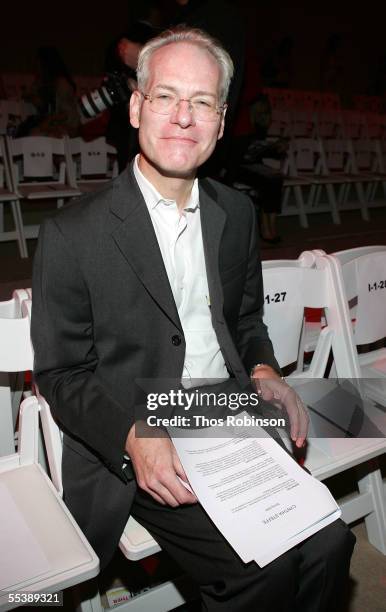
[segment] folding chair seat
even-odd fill
[[[65,138],[54,138],[42,136],[30,136],[25,138],[13,139],[7,139],[7,144],[10,160],[13,186],[18,195],[19,201],[23,199],[27,201],[53,199],[57,201],[57,206],[61,207],[65,199],[79,196],[81,192],[77,188],[70,185],[69,174],[66,162]],[[27,226],[23,231],[27,237],[37,237],[38,231],[38,226]]]
[[[321,331],[311,363],[308,370],[295,369],[286,379],[297,391],[310,407],[310,415],[314,414],[304,463],[318,479],[322,480],[358,465],[357,481],[359,493],[353,492],[350,498],[341,502],[343,517],[349,523],[365,517],[368,538],[373,545],[386,554],[386,500],[383,494],[382,475],[376,464],[368,460],[384,454],[386,447],[386,438],[315,438],[314,423],[318,424],[320,417],[311,411],[321,401],[340,388],[340,381],[325,379],[330,350],[335,360],[337,377],[348,381],[359,378],[359,367],[354,344],[346,301],[342,293],[336,290],[336,272],[325,258],[305,251],[295,262],[279,261],[276,268],[275,262],[263,262],[264,302],[264,321],[268,328],[278,363],[282,368],[297,363],[305,307],[323,308],[327,324]],[[380,424],[384,422],[384,414],[371,404],[371,409]]]
[[[67,143],[69,158],[69,165],[72,164],[73,179],[73,183],[82,193],[94,191],[99,189],[108,181],[118,175],[118,166],[116,158],[116,148],[106,143],[105,137],[103,137],[87,142],[80,138],[69,139]]]
[[[53,485],[37,461],[38,417],[36,398],[24,399],[20,412],[19,435],[20,442],[18,452],[0,458],[0,539],[2,543],[0,550],[0,609],[5,611],[20,606],[24,600],[14,596],[19,593],[23,598],[26,594],[55,593],[96,576],[99,571],[99,560],[67,509]],[[44,604],[42,599],[37,598],[33,604],[37,607]]]
[[[4,241],[17,240],[20,257],[27,257],[27,248],[23,228],[22,216],[18,194],[14,188],[11,178],[9,163],[6,151],[4,137],[0,137],[0,242]],[[5,231],[4,224],[4,203],[10,203],[14,226],[14,231]]]

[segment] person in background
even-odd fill
[[[105,66],[106,73],[116,72],[127,77],[130,89],[136,89],[136,78],[135,71],[139,53],[143,45],[158,32],[161,18],[157,1],[153,0],[144,12],[144,16],[138,19],[125,31],[120,34],[109,46],[106,53]],[[120,172],[124,170],[128,162],[138,151],[137,131],[131,127],[128,116],[128,102],[122,102],[108,109],[109,118],[106,130],[106,140],[117,149],[117,155],[118,167]]]
[[[281,140],[267,141],[267,135],[271,120],[271,109],[268,98],[263,92],[261,80],[259,63],[255,48],[250,43],[246,57],[246,67],[243,85],[237,112],[232,131],[232,145],[229,158],[229,169],[226,176],[226,182],[230,185],[239,182],[248,186],[248,193],[258,209],[260,237],[268,244],[274,244],[279,242],[280,238],[277,232],[276,221],[277,215],[281,213],[282,190],[284,179],[280,169],[280,160],[285,156],[287,143]]]
[[[27,118],[19,127],[17,136],[40,135],[59,137],[66,135],[73,137],[77,136],[80,123],[80,118],[77,105],[76,86],[57,48],[52,46],[43,46],[37,49],[37,71],[35,79],[30,91],[25,94],[24,100],[33,104],[36,110],[36,114]]]

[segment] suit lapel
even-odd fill
[[[122,221],[115,224],[112,235],[119,249],[143,285],[174,325],[182,331],[182,328],[173,296],[154,229],[145,202],[133,175],[131,166],[127,171],[121,175],[114,185],[114,193],[110,209],[114,216]]]
[[[219,264],[220,244],[226,220],[226,214],[217,202],[217,194],[207,179],[200,181],[200,208],[202,233],[208,284],[212,310],[215,315],[222,316],[223,302],[223,294],[219,271]]]

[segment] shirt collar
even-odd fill
[[[134,175],[143,196],[149,212],[157,207],[161,203],[168,205],[175,204],[175,200],[168,199],[163,197],[152,184],[143,174],[139,168],[138,161],[140,155],[136,155],[133,166]],[[198,179],[196,178],[193,183],[191,193],[184,210],[190,212],[194,212],[199,206],[199,196]]]

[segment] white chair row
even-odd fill
[[[328,362],[332,351],[336,375],[341,380],[354,381],[366,373],[361,367],[355,348],[348,305],[348,296],[345,292],[342,272],[331,256],[316,252],[306,252],[296,261],[264,262],[263,269],[265,304],[264,319],[269,329],[279,363],[283,367],[297,362],[305,307],[324,308],[326,324],[318,336],[313,358],[307,370],[301,363],[287,379],[311,405],[316,401],[320,403],[325,395],[336,391],[337,383],[335,379],[322,378],[328,375]],[[378,438],[310,438],[307,450],[306,464],[317,478],[323,479],[356,466],[360,472],[357,481],[359,491],[341,503],[344,518],[349,523],[365,517],[369,541],[386,555],[386,527],[385,494],[380,471],[375,463],[368,461],[383,454],[386,448],[385,435]],[[46,403],[42,397],[31,399],[40,411],[52,479],[57,489],[61,492],[60,460],[61,454],[61,440],[60,433],[51,416]],[[131,518],[121,538],[120,547],[127,558],[135,560],[156,552],[159,548],[148,533]],[[178,590],[171,582],[130,601],[126,610],[164,610],[171,609],[183,602]],[[369,282],[371,292],[382,294],[382,280],[372,276]],[[381,431],[384,413],[371,406],[371,414]],[[94,610],[102,610],[98,592],[93,601],[86,604]],[[378,260],[377,272],[381,273],[385,269]],[[373,375],[382,376],[382,369]],[[379,256],[378,250],[374,255]]]
[[[374,140],[367,140],[304,138],[295,138],[290,141],[288,155],[282,169],[285,175],[282,215],[299,215],[300,224],[304,227],[308,226],[307,214],[319,212],[330,212],[333,223],[340,223],[340,211],[359,209],[364,220],[369,220],[369,207],[384,206],[386,202],[386,142]],[[376,200],[377,188],[381,188],[380,198]],[[326,199],[321,199],[323,188],[326,193]],[[290,197],[293,190],[294,198]]]
[[[343,517],[349,523],[364,517],[370,542],[386,555],[386,494],[381,472],[376,462],[368,460],[384,455],[386,448],[386,421],[383,410],[374,403],[374,399],[386,406],[386,349],[381,349],[372,355],[358,355],[353,334],[348,304],[357,299],[356,323],[365,328],[359,340],[371,342],[386,335],[385,323],[386,289],[382,294],[386,265],[386,247],[375,250],[371,249],[365,256],[363,249],[359,250],[360,258],[355,258],[354,250],[342,255],[343,266],[336,257],[317,252],[305,252],[295,261],[263,262],[263,275],[265,291],[264,320],[268,327],[278,361],[282,368],[291,364],[296,368],[287,379],[297,390],[306,403],[316,408],[322,406],[312,418],[316,427],[309,438],[305,463],[314,475],[322,480],[356,466],[358,470],[357,481],[358,492],[353,492],[348,500],[342,502]],[[350,401],[355,406],[362,403],[379,437],[341,438],[334,427],[346,419],[349,406],[345,405]],[[304,351],[303,334],[304,311],[305,307],[323,309],[324,319],[312,347],[313,357],[308,369],[304,368],[303,358],[299,359],[299,351]],[[332,417],[335,426],[321,416],[321,411],[326,409],[326,397],[337,397],[335,412]],[[332,355],[334,378],[326,378]],[[351,391],[343,393],[344,380]],[[367,292],[363,300],[362,292]]]
[[[46,200],[55,200],[58,207],[62,206],[64,201],[100,188],[105,182],[118,174],[115,149],[102,138],[89,142],[78,139],[40,137],[36,136],[17,139],[2,138],[0,144],[0,201],[0,241],[17,239],[21,257],[28,257],[26,238],[37,238],[39,226],[35,225],[24,226],[20,201],[28,202]],[[4,222],[3,207],[5,202],[11,203],[15,231],[4,231]]]

